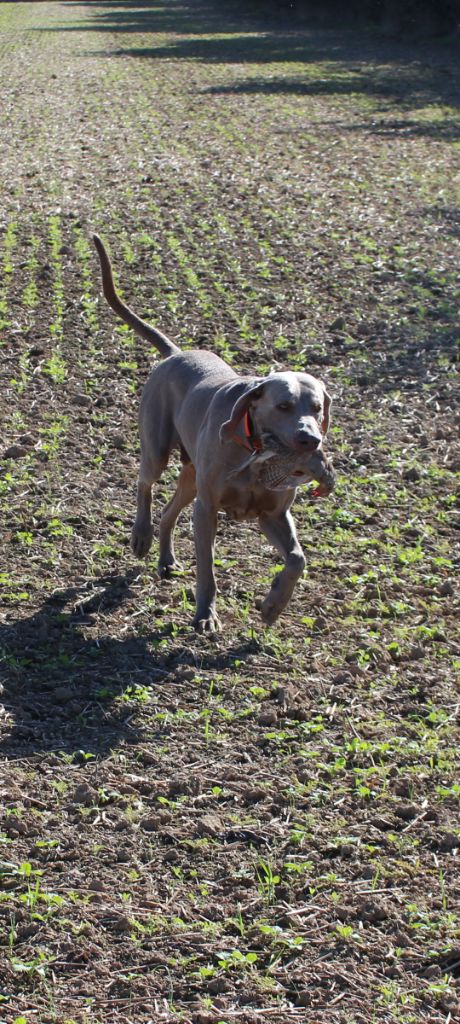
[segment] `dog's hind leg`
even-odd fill
[[[157,459],[142,454],[141,459],[137,489],[137,507],[136,518],[132,529],[131,540],[131,547],[134,554],[139,558],[146,556],[151,546],[153,535],[153,528],[151,520],[151,492],[153,483],[159,479],[167,464],[170,453],[162,459]]]
[[[176,521],[181,511],[194,500],[196,493],[196,486],[195,469],[191,462],[185,462],[181,469],[175,493],[162,512],[159,533],[159,571],[162,576],[167,576],[175,564],[173,533]]]
[[[161,407],[161,401],[157,402],[154,416],[148,413],[148,404],[145,400],[149,383],[152,384],[158,371],[154,371],[145,389],[141,402],[139,421],[141,446],[141,455],[137,491],[137,512],[131,535],[131,546],[134,554],[140,558],[146,556],[151,546],[153,535],[153,529],[151,519],[151,494],[153,484],[159,480],[168,463],[171,453],[177,442],[176,436],[169,412]]]

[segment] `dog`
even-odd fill
[[[199,633],[214,632],[220,625],[216,611],[216,584],[214,572],[214,552],[218,510],[223,510],[237,521],[257,518],[262,532],[285,562],[261,605],[262,621],[271,626],[287,605],[306,564],[290,510],[298,484],[314,479],[321,481],[316,494],[328,494],[333,485],[333,472],[321,448],[329,426],[331,399],[322,381],[305,372],[274,372],[263,378],[240,376],[214,353],[200,350],[183,351],[163,333],[138,317],[120,298],[115,290],[109,257],[99,236],[93,236],[101,267],[103,294],[114,312],[140,336],[156,348],[163,360],[152,370],[142,393],[139,416],[141,455],[137,494],[137,512],[131,536],[132,551],[139,558],[146,556],[152,543],[151,502],[152,485],[160,478],[174,449],[179,451],[182,464],[175,493],[162,512],[159,531],[159,574],[169,576],[175,565],[173,535],[177,517],[183,509],[194,501],[193,521],[196,556],[196,609],[193,624]],[[286,454],[289,468],[280,486],[272,487],[264,476],[264,460],[276,451]]]

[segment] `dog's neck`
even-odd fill
[[[232,440],[239,444],[252,453],[261,452],[263,447],[261,437],[256,434],[254,430],[254,426],[248,410],[245,414],[243,422],[244,434],[244,439],[237,434],[233,435]]]

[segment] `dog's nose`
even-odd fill
[[[317,449],[321,442],[321,438],[310,432],[305,430],[300,430],[296,436],[296,444],[304,450],[313,452]]]

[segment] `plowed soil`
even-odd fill
[[[287,7],[277,21],[228,3],[116,2],[0,4],[1,161],[1,414],[2,564],[0,790],[0,1020],[6,1024],[288,1024],[455,1023],[460,1003],[459,641],[456,571],[460,410],[454,382],[458,346],[459,188],[458,45],[453,41],[397,41],[357,28],[309,26]],[[156,574],[156,547],[143,563],[129,549],[138,458],[136,417],[139,394],[156,354],[117,321],[100,296],[99,270],[90,239],[95,229],[109,244],[120,289],[133,307],[184,346],[210,347],[244,374],[303,368],[325,380],[335,402],[327,449],[339,474],[336,491],[321,502],[301,488],[293,510],[309,564],[290,606],[275,627],[263,630],[257,608],[276,570],[276,558],[256,527],[220,519],[217,545],[220,634],[203,638],[193,632],[194,546],[190,511],[182,516],[176,542],[183,569],[169,582]],[[155,525],[178,472],[173,462],[155,492]]]

